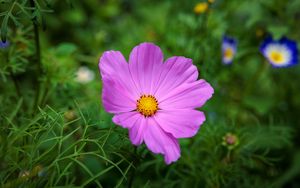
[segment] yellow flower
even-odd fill
[[[214,3],[216,1],[214,0],[208,0],[209,3]]]
[[[194,7],[194,11],[196,14],[200,14],[206,12],[208,8],[208,3],[204,2],[203,2],[196,4],[196,6]]]
[[[264,35],[264,31],[262,29],[258,28],[256,31],[256,35],[258,38],[263,36]]]

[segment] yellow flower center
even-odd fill
[[[153,115],[157,112],[158,108],[158,102],[154,96],[150,95],[142,95],[138,101],[137,99],[137,111],[139,112],[146,117],[149,117]]]
[[[282,53],[276,51],[272,51],[274,52],[271,52],[270,57],[271,61],[277,64],[283,63],[284,58],[282,54]]]
[[[229,59],[231,59],[233,57],[233,53],[234,53],[232,49],[230,48],[226,48],[224,51],[224,58]]]

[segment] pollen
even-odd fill
[[[142,115],[146,117],[150,117],[154,115],[157,112],[158,108],[158,102],[156,98],[154,96],[150,95],[142,95],[138,101],[137,99],[137,111],[141,113]]]
[[[229,59],[231,59],[232,58],[234,53],[232,49],[230,48],[226,48],[224,51],[224,58]]]
[[[278,64],[282,63],[284,60],[283,54],[279,52],[275,51],[274,51],[270,53],[270,60],[275,63]]]

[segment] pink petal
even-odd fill
[[[108,78],[103,77],[102,96],[102,103],[105,110],[110,113],[118,113],[129,112],[136,109],[136,102],[130,97],[130,93],[118,82],[115,80]]]
[[[155,118],[147,118],[148,122],[147,124],[146,131],[144,131],[144,139],[145,143],[149,149],[150,150],[154,153],[159,154],[163,154],[164,156],[165,161],[167,164],[171,164],[170,163],[178,160],[180,156],[180,149],[179,144],[176,138],[174,138],[171,134],[164,131],[162,129],[158,123],[153,119]]]
[[[108,78],[112,80],[116,83],[120,84],[127,93],[130,93],[130,96],[132,100],[136,100],[140,95],[138,94],[140,93],[137,86],[136,87],[132,79],[129,69],[129,65],[126,61],[123,55],[118,51],[107,51],[105,52],[104,52],[100,59],[99,63],[99,67],[102,78]]]
[[[186,109],[182,109],[184,110],[164,110],[158,111],[154,117],[157,122],[161,127],[163,130],[167,132],[172,134],[175,138],[186,138],[194,136],[197,133],[200,126],[205,120],[205,116],[204,113],[196,110]]]
[[[160,74],[160,78],[158,82],[157,86],[155,90],[155,95],[159,98],[165,94],[165,93],[169,93],[170,91],[184,83],[189,83],[197,80],[198,75],[198,71],[196,67],[192,64],[192,60],[188,58],[177,56],[167,59],[164,65],[163,69]]]
[[[115,115],[114,115],[113,119],[112,119],[114,123],[123,127],[124,128],[129,128],[133,127],[136,123],[137,121],[141,121],[139,120],[142,116],[141,114],[135,111],[131,111],[133,112],[127,112]]]
[[[148,125],[148,119],[143,117],[144,116],[140,116],[137,120],[129,130],[129,137],[133,145],[139,145],[143,143],[145,131]]]
[[[103,82],[102,93],[103,105],[106,111],[112,113],[119,113],[133,111],[136,107],[136,101],[139,96],[139,93],[137,88],[134,84],[130,75],[129,66],[125,59],[121,53],[117,51],[107,51],[101,56],[99,63],[100,72],[102,77]]]
[[[162,69],[163,65],[163,54],[160,48],[157,46],[151,43],[142,43],[134,48],[131,53],[129,59],[129,65],[131,74],[135,84],[139,87],[141,92],[140,94],[151,94],[157,83],[159,78],[158,77],[159,73]]]
[[[197,108],[203,106],[206,101],[211,98],[214,91],[210,84],[205,81],[205,80],[202,79],[191,83],[184,83],[178,87],[172,90],[171,92],[167,93],[160,98],[159,104],[159,108],[165,110],[170,109],[168,110],[181,109],[190,109]]]

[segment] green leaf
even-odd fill
[[[59,45],[56,50],[57,54],[58,55],[62,56],[66,56],[70,55],[76,51],[77,49],[76,45],[75,45],[71,43],[63,43]]]
[[[2,42],[6,42],[7,32],[8,28],[7,30],[7,26],[9,17],[9,15],[6,15],[3,20],[1,27],[1,38]]]
[[[267,28],[267,29],[272,35],[273,36],[277,39],[287,34],[289,30],[288,27],[284,26],[282,26],[272,25]]]

